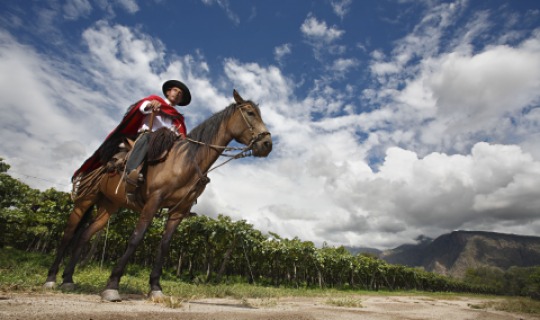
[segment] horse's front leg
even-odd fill
[[[150,290],[149,298],[155,301],[158,300],[162,300],[166,296],[162,293],[162,289],[160,283],[160,278],[162,274],[162,270],[165,258],[169,252],[172,236],[180,223],[188,214],[171,213],[168,220],[163,233],[161,242],[159,247],[157,253],[156,259],[151,273],[149,282],[150,286]]]
[[[125,271],[126,266],[129,260],[142,240],[151,223],[154,216],[158,209],[161,202],[161,196],[157,195],[152,195],[147,201],[141,212],[140,216],[134,231],[129,240],[126,251],[119,260],[116,267],[112,271],[105,289],[101,294],[102,300],[115,302],[122,300],[118,292],[119,282]]]

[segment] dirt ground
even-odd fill
[[[178,302],[173,299],[167,303],[156,303],[149,301],[143,296],[122,296],[123,302],[115,303],[101,302],[99,295],[64,294],[60,293],[0,293],[0,319],[60,319],[85,319],[90,320],[113,319],[146,319],[150,320],[183,319],[201,320],[206,319],[284,319],[326,319],[337,320],[360,319],[394,320],[413,319],[438,319],[469,320],[476,319],[503,320],[520,319],[527,320],[540,318],[535,316],[515,314],[487,309],[474,308],[487,300],[468,298],[436,299],[430,297],[414,296],[358,296],[353,299],[349,298],[299,298],[259,299],[238,300],[232,299],[199,299]],[[336,306],[327,302],[331,299],[335,302],[345,302],[346,306]]]

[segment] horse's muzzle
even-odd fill
[[[264,132],[258,135],[258,137],[252,146],[252,152],[253,156],[258,157],[266,157],[272,150],[272,143],[271,134],[268,132]]]

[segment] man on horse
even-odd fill
[[[91,157],[86,160],[73,176],[73,180],[78,176],[82,174],[86,174],[103,165],[103,161],[107,161],[110,159],[104,159],[103,154],[110,143],[117,144],[120,139],[126,137],[137,138],[126,164],[125,172],[126,176],[126,191],[129,200],[133,200],[135,190],[138,186],[139,182],[143,180],[140,170],[148,149],[150,137],[147,133],[155,131],[162,128],[167,128],[174,132],[180,136],[185,137],[187,133],[183,116],[173,106],[187,106],[191,100],[191,95],[187,86],[179,80],[168,80],[163,84],[162,89],[165,99],[156,95],[152,95],[142,99],[129,107],[120,124],[110,133],[102,144]],[[116,150],[116,144],[112,148]]]

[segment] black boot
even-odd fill
[[[129,202],[136,203],[137,203],[137,196],[140,186],[144,182],[144,178],[142,174],[136,169],[134,169],[126,175],[125,179],[126,185],[126,196]]]

